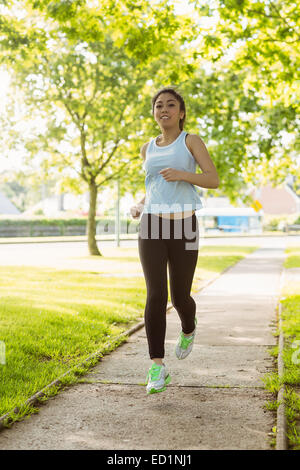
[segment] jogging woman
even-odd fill
[[[170,381],[170,376],[163,361],[165,352],[164,348],[166,328],[166,311],[168,295],[167,278],[167,265],[169,269],[169,278],[172,304],[180,316],[182,329],[174,352],[179,360],[186,358],[192,349],[196,331],[196,304],[190,293],[198,256],[199,236],[198,224],[195,211],[202,207],[201,200],[195,186],[206,188],[218,188],[219,181],[216,169],[202,139],[197,134],[187,134],[183,129],[186,113],[184,98],[173,88],[163,88],[156,93],[152,100],[152,114],[162,133],[143,145],[140,151],[144,161],[146,195],[141,202],[131,208],[132,218],[138,218],[142,213],[138,237],[139,254],[145,278],[147,294],[144,316],[150,358],[153,362],[148,372],[146,393],[162,392]],[[197,163],[202,171],[201,175],[195,173]]]

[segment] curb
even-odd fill
[[[285,390],[285,386],[283,383],[280,387],[277,398],[279,405],[277,409],[277,416],[276,439],[276,450],[288,450],[288,444],[286,435],[287,433],[287,427],[285,411],[285,402],[284,398]],[[282,329],[281,306],[280,295],[281,295],[284,277],[284,267],[281,274],[279,292],[278,307],[279,329],[279,340],[278,344],[279,348],[278,355],[278,371],[279,381],[283,377],[284,371],[283,351],[284,345],[284,339]]]
[[[56,379],[47,385],[41,390],[33,395],[20,406],[30,405],[34,405],[39,403],[39,398],[44,397],[47,391],[52,387],[61,385],[61,380],[75,370],[83,366],[92,359],[97,358],[99,359],[104,356],[103,349],[97,351],[91,355],[83,361],[67,371],[57,379]],[[17,414],[19,411],[18,407],[13,409],[4,415],[0,416],[0,431],[6,428],[5,423],[12,424],[15,422],[10,416],[14,413]],[[119,340],[124,337],[131,335],[140,329],[144,326],[144,321],[141,321],[128,330],[122,333],[112,341],[115,342]],[[112,343],[107,343],[105,347],[109,347]]]
[[[32,244],[41,243],[83,242],[87,242],[87,236],[75,236],[71,236],[35,237],[0,237],[0,244],[17,244],[34,243]],[[223,238],[227,239],[234,238],[249,238],[256,237],[254,238],[271,237],[282,237],[287,235],[283,233],[254,234],[242,233],[236,233],[232,235],[229,233],[215,234],[208,235],[210,234],[204,233],[206,234],[200,237],[204,239],[217,238],[221,239]],[[96,242],[112,241],[116,241],[116,236],[109,236],[106,238],[100,237],[96,235]],[[120,236],[120,241],[137,241],[137,235],[130,237],[128,235],[124,237]]]
[[[56,236],[50,237],[44,236],[46,237],[20,237],[0,238],[0,244],[29,244],[46,243],[83,242],[88,242],[87,236]],[[96,242],[116,241],[116,237],[109,236],[107,237],[101,237],[96,236]],[[120,241],[128,241],[137,240],[137,236],[131,237],[125,236],[127,237],[120,237]]]

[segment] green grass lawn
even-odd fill
[[[97,351],[102,350],[106,352],[113,350],[122,340],[114,341],[133,324],[143,317],[146,294],[144,277],[126,277],[126,272],[132,272],[139,261],[137,249],[115,248],[112,263],[118,264],[118,270],[124,272],[124,277],[104,277],[98,272],[56,270],[49,268],[23,267],[0,267],[0,294],[1,298],[0,321],[0,339],[5,345],[5,364],[0,364],[0,416],[16,407],[20,408],[19,418],[31,409],[20,407],[29,397]],[[256,247],[227,247],[205,247],[200,250],[193,286],[193,292],[197,291],[200,280],[211,279],[256,249]],[[64,383],[72,383],[79,379],[74,373]],[[92,361],[87,367],[91,367],[97,361]],[[83,368],[82,373],[87,370]]]
[[[286,249],[287,258],[285,262],[285,268],[287,268],[300,267],[300,247],[290,247]]]
[[[282,296],[285,298],[281,301],[282,309],[282,328],[284,336],[284,343],[283,358],[285,371],[283,381],[286,385],[286,410],[288,426],[288,437],[290,447],[295,450],[300,450],[300,279],[293,282],[286,282],[282,291]],[[285,267],[287,271],[292,268],[300,268],[300,247],[287,248],[287,258],[285,262]]]

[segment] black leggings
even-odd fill
[[[196,304],[190,293],[198,257],[199,237],[198,221],[195,214],[183,219],[167,219],[154,214],[143,214],[140,223],[138,238],[139,254],[145,278],[147,291],[147,299],[145,309],[145,325],[150,358],[163,358],[165,352],[164,347],[166,328],[166,310],[168,297],[167,274],[167,263],[169,267],[169,278],[172,304],[177,311],[181,320],[182,331],[186,334],[193,332],[195,325]]]

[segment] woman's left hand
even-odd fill
[[[165,168],[159,172],[163,177],[166,181],[170,182],[175,181],[180,181],[182,178],[182,171],[172,168]]]

